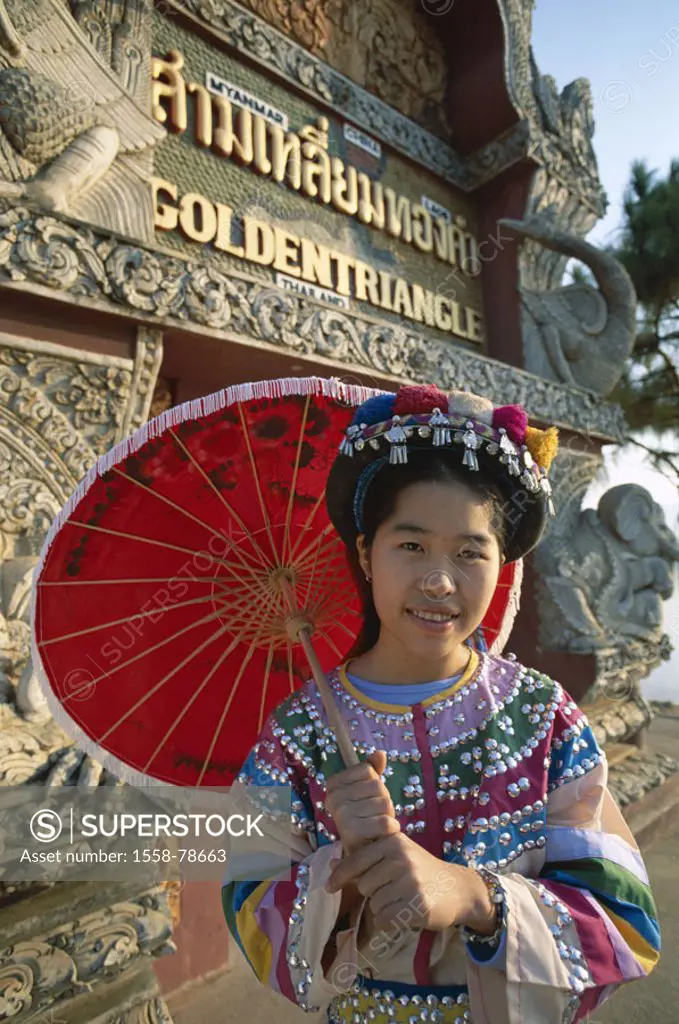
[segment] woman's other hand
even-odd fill
[[[492,933],[495,927],[496,911],[483,882],[475,871],[465,866],[449,864],[432,855],[403,833],[399,833],[362,847],[337,865],[325,887],[332,892],[354,885],[367,900],[377,929],[424,929],[440,931],[454,925],[467,925],[483,933]]]

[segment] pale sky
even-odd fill
[[[665,176],[671,160],[679,156],[679,5],[673,0],[537,0],[533,23],[533,47],[541,72],[555,77],[559,90],[579,76],[591,80],[596,128],[594,142],[601,178],[610,203],[606,216],[587,237],[594,243],[614,242],[621,215],[621,204],[632,161],[643,158]],[[678,491],[663,477],[646,468],[640,451],[626,449],[607,461],[607,477],[596,481],[584,503],[594,507],[604,490],[619,483],[636,482],[648,488],[665,510],[668,523],[677,530]],[[672,661],[658,668],[643,687],[648,696],[679,701],[679,594],[678,590],[665,606],[665,627],[676,649]]]
[[[622,194],[629,178],[629,168],[634,159],[645,158],[649,165],[665,173],[672,158],[679,157],[679,6],[675,0],[564,0],[537,0],[533,22],[533,47],[541,72],[555,76],[559,90],[578,77],[588,78],[591,82],[596,126],[594,140],[601,177],[610,201],[609,212],[588,237],[593,241],[610,241],[619,222]]]

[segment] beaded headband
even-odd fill
[[[496,458],[507,478],[521,483],[529,492],[543,496],[548,514],[553,516],[552,488],[547,474],[558,448],[558,433],[554,426],[545,431],[529,427],[525,410],[517,405],[494,408],[489,400],[468,392],[454,391],[447,395],[434,386],[404,386],[395,394],[388,393],[371,398],[358,408],[340,446],[340,454],[350,458],[368,447],[383,454],[367,465],[359,477],[354,496],[353,509],[356,526],[362,533],[362,510],[369,483],[384,465],[407,464],[409,447],[421,448],[429,440],[433,448],[463,448],[462,464],[472,471],[479,471],[478,453],[483,452]]]

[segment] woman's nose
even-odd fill
[[[423,580],[422,587],[423,594],[431,600],[438,601],[443,601],[457,589],[451,572],[446,570],[433,570],[426,574]]]

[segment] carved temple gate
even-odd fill
[[[555,421],[563,433],[554,500],[559,514],[527,568],[523,605],[508,649],[559,679],[587,709],[611,756],[613,788],[625,806],[677,769],[677,764],[640,750],[652,712],[638,685],[671,649],[662,629],[662,601],[670,596],[679,547],[649,492],[633,484],[608,490],[595,510],[582,510],[582,499],[602,464],[601,445],[623,439],[622,411],[606,401],[632,345],[635,298],[629,281],[615,260],[582,240],[606,209],[593,148],[592,102],[587,81],[578,80],[559,92],[551,78],[540,74],[530,48],[532,0],[246,0],[126,0],[5,0],[0,5],[0,784],[117,785],[55,725],[41,699],[28,655],[30,581],[44,535],[55,514],[97,457],[163,408],[229,384],[269,376],[318,373],[380,386],[416,380],[485,393],[497,404],[522,402],[535,424]],[[126,885],[0,883],[0,1021],[169,1022],[150,961],[173,951],[181,909],[169,891]],[[364,277],[364,297],[317,275],[303,290],[290,252],[295,238],[318,267],[345,256]],[[248,263],[247,224],[241,238],[229,219],[252,211],[252,239],[285,238],[266,264],[261,248]],[[560,286],[568,258],[583,260],[598,286]],[[285,169],[282,153],[259,148],[264,134],[299,154],[300,166]],[[362,183],[370,192],[372,208],[350,195]],[[381,265],[380,290],[367,269]],[[388,204],[381,222],[376,195]]]

